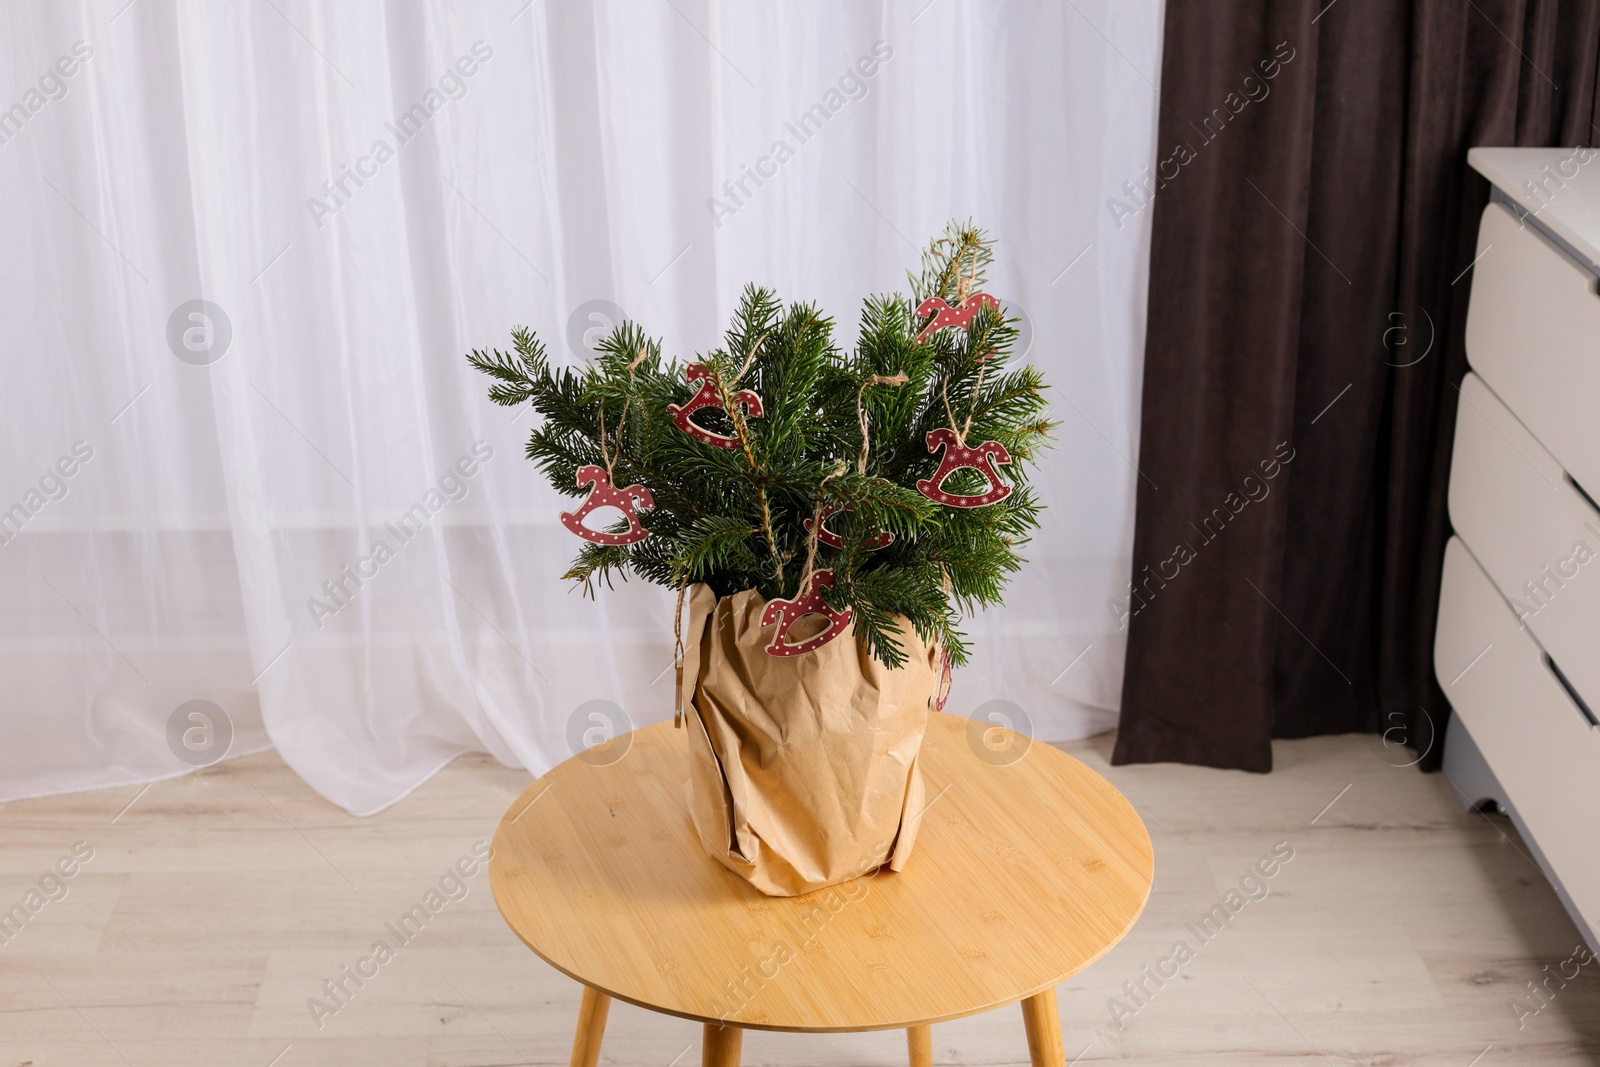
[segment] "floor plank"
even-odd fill
[[[0,1066],[455,1067],[565,1063],[580,992],[524,949],[501,923],[482,875],[445,887],[454,899],[402,943],[391,927],[491,830],[528,778],[485,757],[463,758],[381,816],[356,820],[326,804],[270,751],[161,783],[11,803],[0,809],[0,910],[18,902],[77,841],[95,850],[65,888],[0,949]],[[1579,936],[1505,820],[1464,811],[1440,776],[1418,774],[1367,738],[1339,737],[1275,743],[1276,772],[1263,776],[1170,765],[1109,768],[1110,734],[1064,747],[1108,776],[1142,811],[1157,846],[1157,885],[1142,920],[1121,946],[1058,991],[1068,1057],[1085,1063],[1492,1067],[1503,1064],[1600,1065],[1600,961],[1536,999],[1530,990],[1573,953]],[[901,1033],[820,1036],[749,1033],[743,1057],[748,1064],[902,1064],[906,1053]],[[697,1025],[614,1004],[602,1063],[684,1067],[699,1059]],[[982,1065],[1027,1063],[1020,1013],[1015,1007],[934,1027],[936,1062]],[[358,986],[344,973],[380,939],[397,946],[394,958]],[[1232,889],[1253,899],[1214,932],[1197,924]],[[1191,952],[1172,978],[1149,977],[1180,941]],[[1258,860],[1293,849],[1271,878],[1259,878]]]

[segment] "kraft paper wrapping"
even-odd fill
[[[707,585],[692,587],[685,624],[685,658],[681,685],[691,758],[690,806],[700,839],[709,854],[768,895],[794,896],[869,873],[888,861],[892,870],[903,870],[913,848],[917,818],[926,802],[918,758],[939,673],[939,647],[926,644],[906,625],[899,636],[910,662],[893,671],[864,652],[850,630],[806,655],[779,658],[764,651],[773,631],[759,624],[765,601],[752,589],[718,600]]]

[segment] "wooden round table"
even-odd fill
[[[685,794],[689,762],[686,738],[664,722],[612,740],[616,760],[571,758],[535,782],[508,810],[495,833],[488,877],[500,913],[530,950],[585,986],[571,1062],[576,1067],[595,1067],[611,998],[704,1023],[703,1065],[737,1065],[743,1029],[826,1032],[905,1028],[913,1067],[931,1064],[931,1024],[1021,1001],[1034,1067],[1065,1064],[1054,987],[1099,958],[1127,933],[1143,909],[1153,882],[1153,853],[1147,830],[1129,802],[1101,776],[1057,749],[994,728],[969,734],[970,720],[938,713],[931,716],[921,760],[928,796],[910,865],[797,897],[766,897],[705,854],[689,818]],[[1019,759],[995,758],[1008,744],[1028,745]]]

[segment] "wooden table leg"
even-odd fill
[[[702,1067],[739,1067],[742,1042],[742,1028],[735,1026],[721,1026],[711,1023],[705,1023],[703,1029]]]
[[[1021,1002],[1032,1067],[1065,1067],[1064,1049],[1055,990],[1053,988],[1025,999]]]
[[[931,1033],[931,1025],[907,1027],[907,1033],[910,1067],[932,1067],[933,1061]]]
[[[583,992],[571,1059],[571,1067],[597,1067],[611,997],[585,985]]]

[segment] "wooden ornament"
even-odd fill
[[[761,617],[762,627],[777,624],[778,628],[766,648],[767,654],[775,656],[796,656],[808,653],[831,641],[846,629],[854,616],[852,610],[835,611],[826,604],[818,590],[834,586],[834,572],[830,569],[815,571],[801,594],[791,600],[776,597],[768,603]],[[816,635],[796,643],[790,643],[786,637],[794,622],[803,617],[812,614],[820,615],[831,621],[829,627]]]
[[[821,543],[837,549],[843,549],[845,545],[841,538],[827,527],[827,519],[832,515],[840,512],[854,510],[846,506],[837,506],[828,504],[823,507],[821,515],[821,525],[817,532],[817,540]],[[894,534],[888,531],[879,531],[862,542],[862,546],[872,552],[885,547],[894,541]],[[808,518],[804,520],[804,527],[809,534],[813,525],[812,519]]]
[[[936,452],[942,447],[945,451],[935,475],[930,479],[919,480],[916,487],[921,494],[946,506],[962,508],[976,508],[999,502],[1009,496],[1013,489],[1001,481],[991,463],[1009,464],[1011,459],[1007,450],[997,441],[984,442],[975,448],[964,447],[953,429],[941,428],[929,432],[926,437],[929,453]],[[950,474],[962,468],[971,468],[983,474],[987,483],[986,491],[974,494],[952,494],[939,488]]]
[[[718,448],[733,449],[738,447],[738,441],[735,437],[710,431],[692,421],[693,413],[705,407],[721,407],[720,395],[705,364],[689,364],[686,369],[686,379],[690,384],[699,383],[698,392],[684,405],[669,404],[668,409],[673,415],[673,422],[681,430],[705,444]],[[761,399],[754,391],[746,389],[733,393],[731,398],[741,409],[747,418],[764,418]]]
[[[931,333],[950,327],[965,329],[981,307],[987,307],[998,313],[1000,306],[998,300],[989,294],[979,292],[971,294],[964,300],[955,305],[951,305],[941,297],[929,297],[918,306],[915,313],[920,319],[933,316],[933,320],[916,337],[918,343]]]
[[[654,497],[646,487],[636,484],[621,488],[613,488],[609,473],[598,465],[587,465],[578,469],[576,481],[578,486],[591,485],[589,496],[577,510],[560,513],[560,520],[569,530],[581,538],[596,544],[615,546],[636,543],[651,536],[637,516],[637,510],[652,510]],[[595,530],[584,525],[582,520],[594,510],[605,506],[617,507],[629,521],[629,529],[621,534]]]

